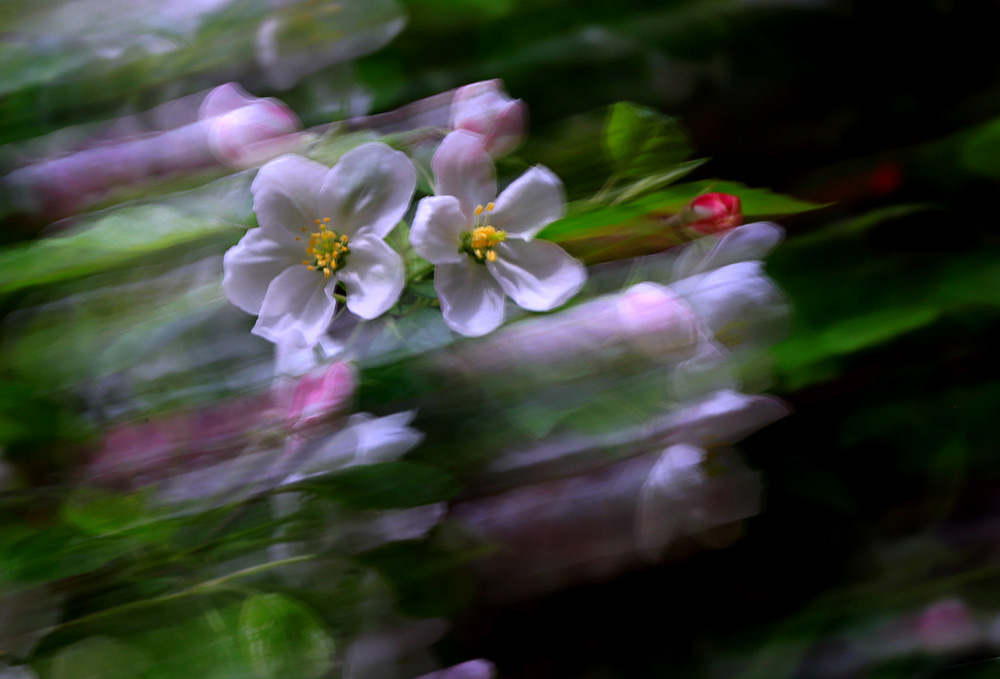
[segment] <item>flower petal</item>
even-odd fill
[[[563,185],[560,179],[549,169],[539,165],[532,167],[506,188],[497,199],[489,223],[497,229],[506,231],[509,235],[529,241],[544,227],[562,217],[565,212],[565,201]]]
[[[586,280],[586,271],[582,263],[569,255],[560,247],[552,242],[540,240],[531,242],[515,239],[509,239],[494,248],[499,258],[494,262],[488,262],[486,266],[495,277],[506,294],[523,308],[534,311],[547,311],[564,303],[580,290]]]
[[[309,346],[317,344],[333,318],[336,303],[325,290],[323,275],[316,271],[311,271],[301,265],[294,265],[285,270],[273,280],[267,290],[257,322],[252,332],[278,345],[289,333],[300,333],[302,341]]]
[[[672,280],[679,280],[739,262],[765,259],[768,253],[782,241],[784,230],[776,224],[765,222],[758,222],[741,226],[719,235],[700,238],[686,245],[673,265]]]
[[[363,233],[372,233],[383,239],[396,226],[408,209],[416,184],[416,170],[406,155],[381,143],[367,143],[344,154],[334,168],[327,173],[318,200],[319,217],[331,219],[331,228],[351,236]]]
[[[396,303],[405,285],[405,275],[402,257],[381,239],[371,234],[364,234],[349,241],[350,252],[345,268],[337,273],[336,280],[342,281],[347,290],[347,307],[355,315],[366,320],[374,319],[384,313]]]
[[[466,336],[481,336],[493,330],[503,323],[504,315],[504,294],[500,286],[485,267],[467,258],[466,262],[458,264],[445,264],[437,267],[435,271],[435,286],[445,322],[452,329]]]
[[[304,249],[286,230],[269,227],[258,227],[249,230],[237,244],[226,252],[223,260],[224,274],[222,285],[227,298],[236,306],[251,314],[259,314],[269,285],[276,276],[303,257]]]
[[[458,263],[467,257],[458,250],[461,243],[461,233],[469,229],[469,221],[463,213],[458,199],[452,196],[435,196],[422,199],[419,203],[410,233],[410,242],[416,253],[433,264]]]
[[[296,236],[301,236],[302,228],[313,230],[317,216],[317,199],[328,170],[325,166],[296,155],[285,155],[269,162],[262,167],[255,178],[251,187],[254,198],[254,211],[261,226],[284,229]]]
[[[442,142],[432,158],[431,164],[435,180],[435,194],[439,196],[448,195],[458,198],[463,212],[470,222],[476,205],[487,205],[496,195],[496,184],[495,169],[491,160],[485,150],[485,137],[463,130],[457,130],[448,134]]]

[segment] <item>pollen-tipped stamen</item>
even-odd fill
[[[505,231],[497,230],[489,224],[489,216],[495,206],[491,201],[485,207],[480,204],[474,210],[475,220],[471,231],[463,232],[461,236],[460,252],[465,252],[481,263],[497,261],[498,256],[494,249],[499,244],[506,240],[507,236]]]
[[[310,270],[321,270],[325,278],[329,278],[335,270],[341,268],[345,265],[347,256],[350,252],[348,236],[328,229],[326,225],[331,221],[328,217],[321,220],[316,218],[315,223],[320,227],[318,232],[311,233],[306,252],[311,259],[303,260],[303,264]]]

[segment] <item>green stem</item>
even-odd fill
[[[434,264],[429,264],[419,269],[409,276],[409,281],[416,281],[421,279],[429,273],[431,273],[434,269]]]
[[[317,555],[310,554],[296,557],[292,557],[247,568],[216,578],[199,583],[180,591],[148,599],[128,603],[99,611],[52,626],[46,630],[46,634],[65,627],[83,624],[125,612],[164,603],[189,596],[205,593],[214,589],[229,588],[228,583],[235,580],[282,566],[316,559]]]
[[[604,200],[606,196],[611,190],[613,186],[617,183],[620,178],[620,172],[613,172],[602,186],[589,201],[594,203],[598,203]]]

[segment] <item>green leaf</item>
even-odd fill
[[[705,180],[675,185],[665,189],[644,195],[627,203],[605,206],[589,201],[580,201],[572,204],[566,217],[549,225],[541,232],[540,237],[558,242],[597,235],[623,235],[623,230],[638,227],[650,227],[662,232],[662,220],[678,213],[695,197],[711,191],[730,193],[740,197],[745,218],[749,220],[775,217],[818,209],[824,206],[774,192],[766,188],[752,188],[738,182],[722,180]]]
[[[606,121],[603,140],[606,152],[619,173],[628,176],[645,176],[662,172],[665,168],[679,163],[690,155],[691,147],[686,134],[677,120],[663,115],[652,109],[621,101],[611,107]]]
[[[63,649],[52,659],[51,670],[48,675],[50,679],[131,679],[141,677],[151,663],[143,653],[122,643],[107,637],[90,637]]]
[[[161,520],[149,509],[145,492],[126,494],[93,488],[81,487],[72,492],[61,509],[64,520],[87,533],[98,536],[120,533],[134,537],[145,542],[161,543],[172,535],[176,527],[176,522]]]
[[[330,498],[349,509],[382,509],[414,507],[446,500],[458,492],[459,486],[448,472],[430,465],[408,461],[395,461],[352,467],[319,479],[310,479],[303,484],[307,489],[319,495]]]
[[[454,615],[468,605],[474,596],[476,583],[475,577],[466,565],[470,560],[484,554],[482,545],[474,544],[462,535],[446,536],[451,527],[446,524],[437,528],[430,540],[394,542],[357,556],[359,562],[378,571],[391,586],[395,594],[397,608],[405,615],[420,618]]]
[[[334,650],[333,641],[315,615],[300,604],[280,594],[253,595],[245,601],[240,611],[238,634],[239,646],[244,660],[249,666],[253,676],[262,679],[281,677],[288,679],[311,679],[323,675],[329,668]]]
[[[192,218],[160,205],[145,205],[124,208],[102,216],[90,224],[67,235],[39,240],[0,253],[0,294],[35,285],[49,284],[92,274],[157,254],[170,247],[201,241],[214,236],[231,239],[246,228],[217,220]]]
[[[962,164],[968,169],[980,175],[994,179],[1000,179],[1000,120],[995,120],[976,129],[961,145],[960,156]]]
[[[140,494],[121,494],[94,488],[83,487],[74,491],[62,506],[63,517],[68,523],[73,524],[88,533],[99,535],[117,532],[138,522],[144,510],[145,500]]]

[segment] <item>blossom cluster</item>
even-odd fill
[[[507,315],[507,300],[527,311],[546,312],[564,304],[580,291],[588,277],[584,264],[553,242],[535,238],[544,228],[565,216],[566,199],[562,181],[544,165],[533,166],[499,192],[494,157],[506,154],[520,144],[525,116],[524,103],[505,96],[497,80],[460,87],[449,102],[448,131],[430,159],[434,194],[422,198],[416,206],[409,231],[409,250],[388,245],[386,239],[410,212],[419,174],[408,155],[381,142],[367,142],[343,154],[333,168],[291,153],[270,161],[260,169],[251,187],[258,225],[225,255],[223,289],[232,303],[258,318],[251,332],[283,347],[309,348],[323,344],[341,305],[362,322],[376,319],[395,307],[409,283],[419,282],[433,267],[433,287],[446,326],[470,338],[485,335],[502,325]],[[694,236],[725,231],[742,223],[738,197],[715,193],[702,195],[678,216]],[[427,263],[422,269],[406,268],[414,253]]]
[[[384,241],[408,211],[416,186],[417,172],[406,154],[374,141],[345,153],[333,169],[296,155],[284,155],[264,165],[251,186],[258,225],[225,255],[224,291],[235,305],[258,317],[252,332],[275,343],[318,344],[341,303],[362,321],[379,317],[397,303],[406,283],[403,257]],[[498,196],[496,174],[488,149],[509,148],[511,135],[502,135],[513,115],[520,119],[521,107],[499,97],[495,90],[475,88],[456,97],[455,125],[466,125],[445,136],[432,160],[435,194],[420,201],[409,237],[413,250],[435,267],[434,285],[446,325],[467,336],[485,335],[503,323],[505,296],[524,309],[544,312],[563,304],[579,291],[587,278],[583,265],[552,242],[535,240],[537,232],[563,215],[566,203],[561,182],[547,167],[532,167]]]

